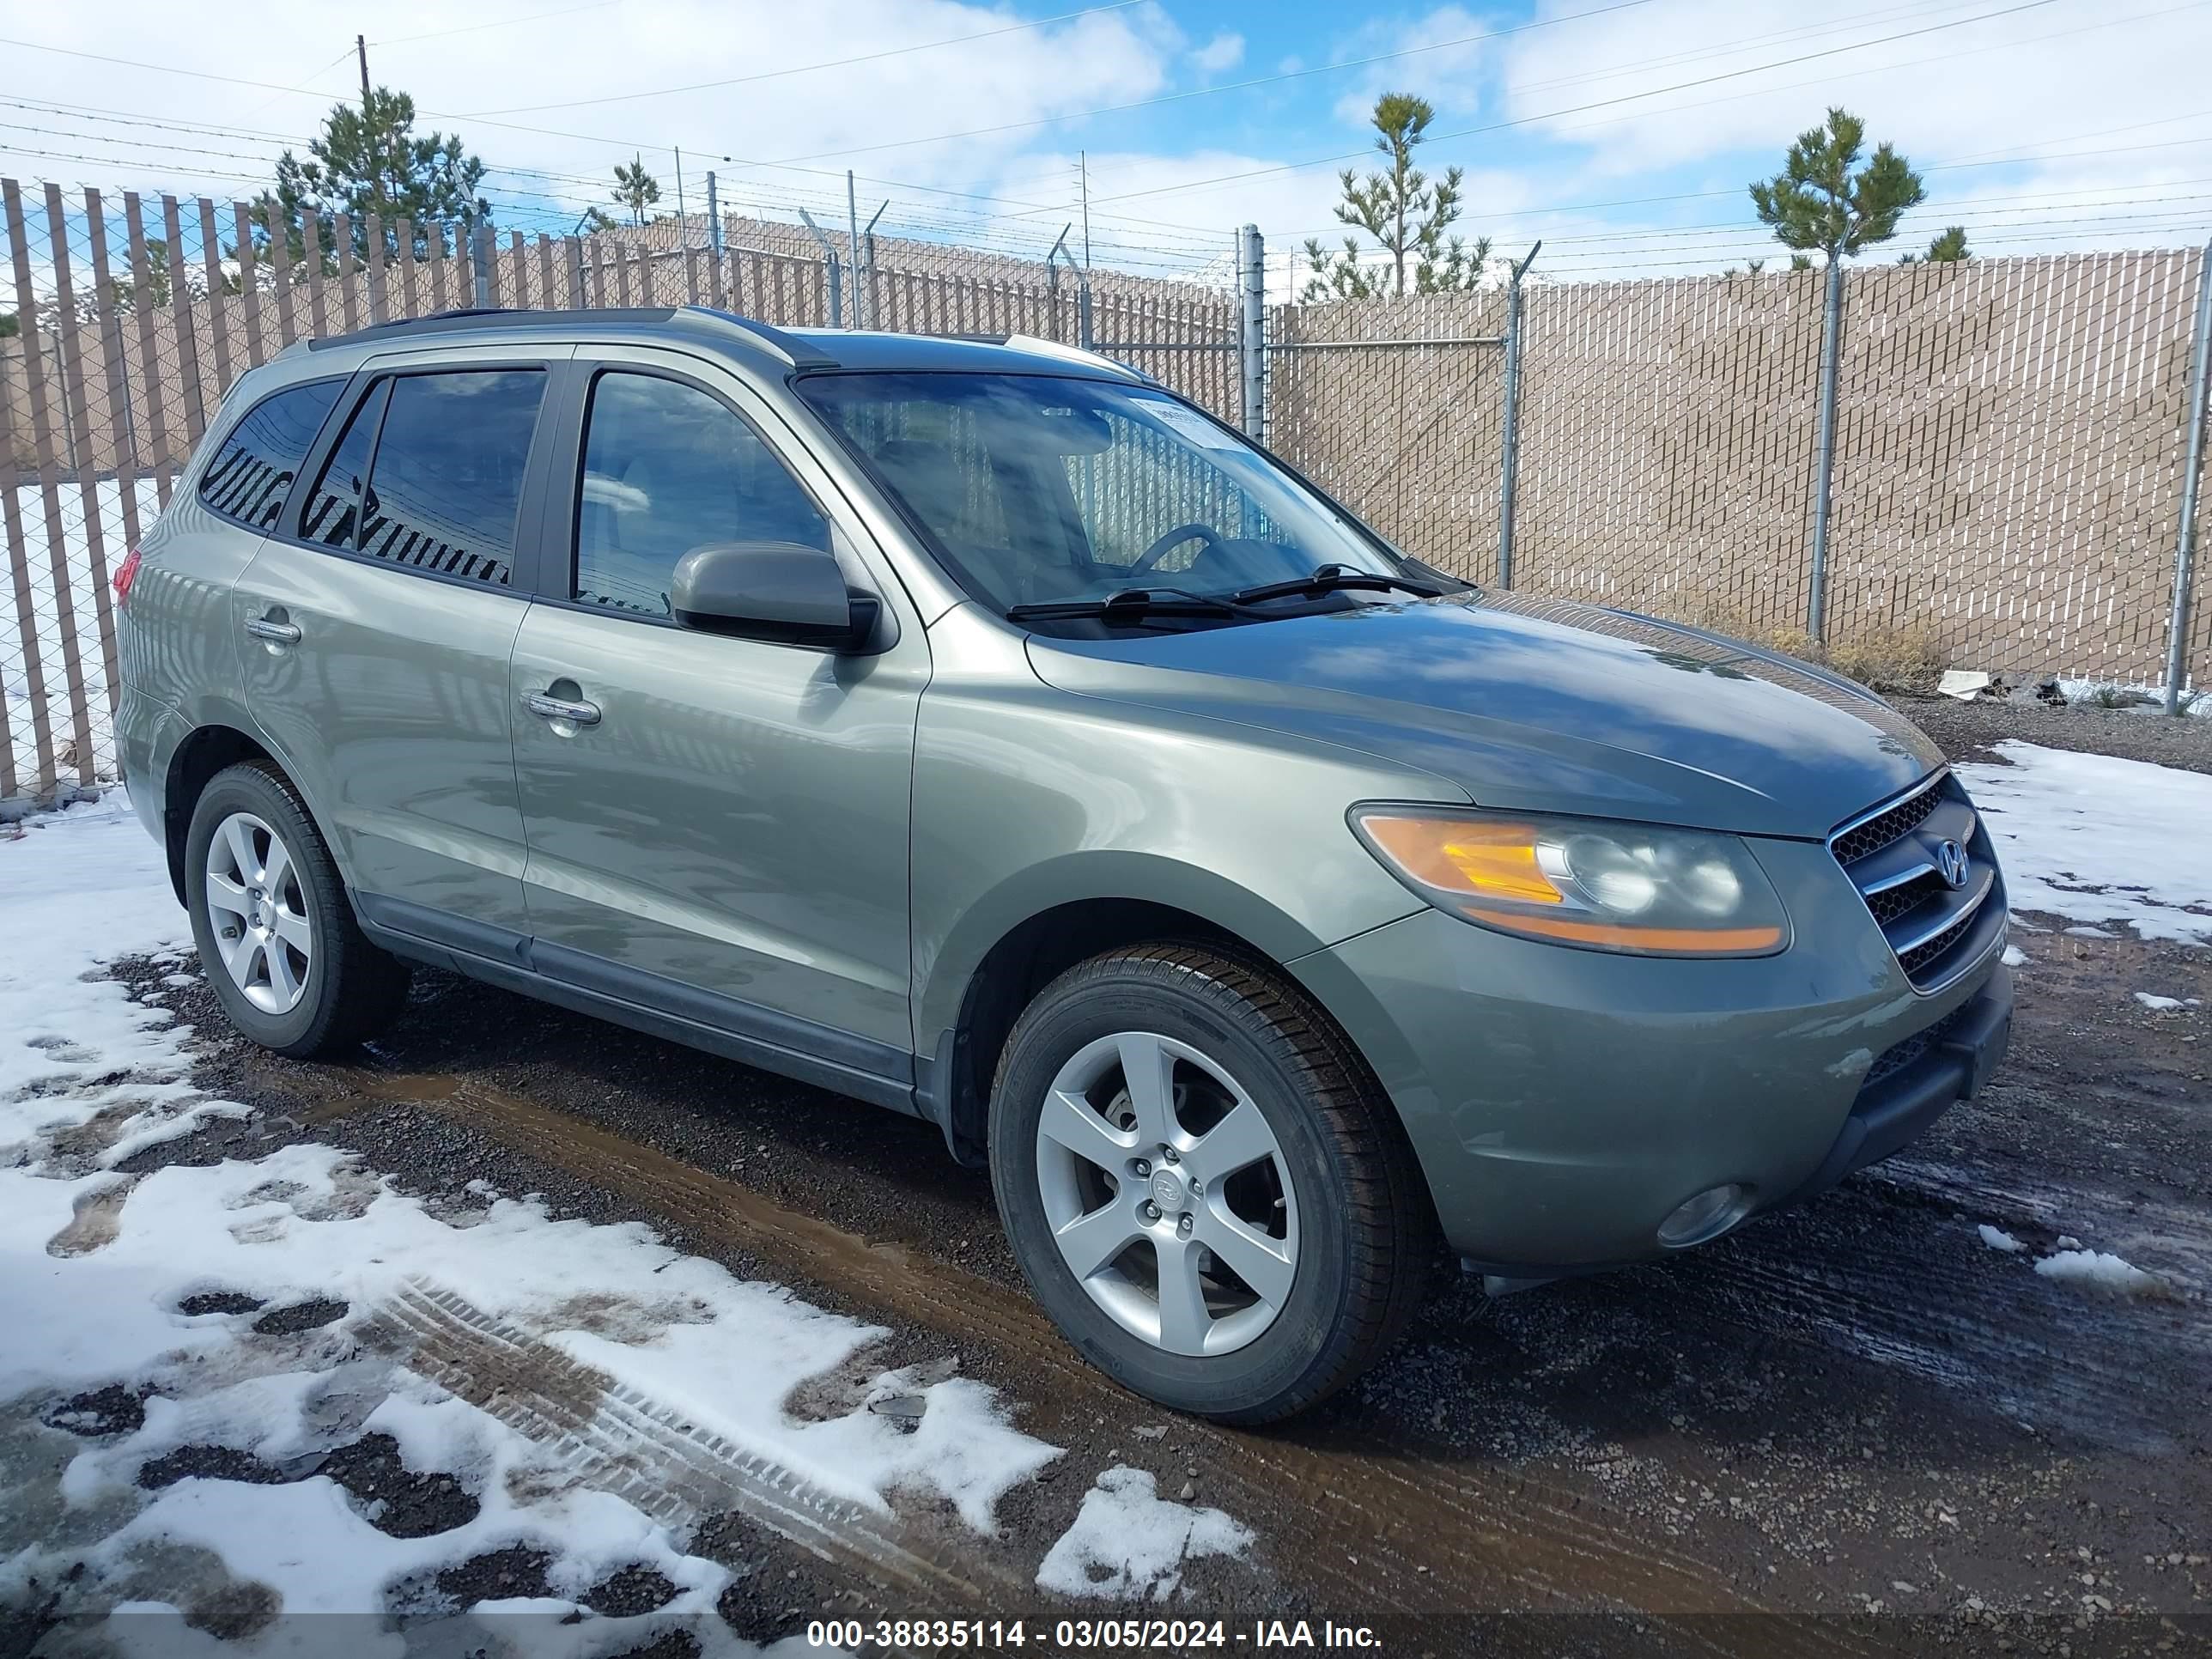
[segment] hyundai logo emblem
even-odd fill
[[[1947,839],[1940,843],[1935,851],[1938,870],[1949,886],[1954,890],[1962,889],[1966,884],[1969,873],[1968,854],[1963,846],[1957,840]]]

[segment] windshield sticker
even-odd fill
[[[1173,430],[1206,447],[1229,450],[1239,447],[1232,436],[1198,413],[1178,404],[1146,400],[1143,405],[1147,412]]]

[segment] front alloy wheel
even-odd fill
[[[1395,1111],[1342,1032],[1294,982],[1268,965],[1209,946],[1163,942],[1113,951],[1069,969],[1029,1003],[1006,1042],[992,1093],[989,1133],[994,1186],[1012,1246],[1040,1304],[1078,1349],[1126,1386],[1163,1404],[1231,1423],[1265,1423],[1306,1408],[1341,1387],[1389,1346],[1416,1307],[1431,1254],[1433,1216]]]
[[[1192,1046],[1152,1032],[1121,1032],[1089,1042],[1060,1068],[1038,1118],[1037,1160],[1041,1197],[1060,1255],[1093,1302],[1129,1333],[1173,1354],[1227,1353],[1254,1340],[1279,1316],[1289,1299],[1297,1266],[1297,1207],[1286,1161],[1264,1115],[1228,1072]]]

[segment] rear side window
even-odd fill
[[[510,580],[521,490],[544,387],[544,374],[535,368],[404,374],[380,383],[357,410],[312,495],[303,527],[307,538],[400,565],[501,586]]]
[[[583,603],[661,618],[672,616],[668,593],[676,562],[697,546],[741,541],[781,541],[830,551],[830,526],[811,499],[757,431],[716,398],[696,386],[657,376],[610,371],[594,384],[587,419],[579,501],[573,597]]]
[[[290,386],[258,402],[230,431],[198,483],[199,500],[212,512],[259,530],[275,527],[297,472],[345,383],[340,379]]]
[[[368,469],[369,455],[383,413],[391,381],[379,381],[355,411],[311,493],[301,526],[306,538],[332,547],[358,550],[358,508]]]

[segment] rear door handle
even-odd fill
[[[274,644],[295,645],[300,642],[302,637],[301,629],[295,624],[258,617],[247,618],[244,623],[245,631],[253,637]]]
[[[586,701],[573,701],[556,698],[543,693],[529,693],[521,701],[529,712],[551,721],[565,721],[579,726],[598,725],[602,716],[599,705]]]

